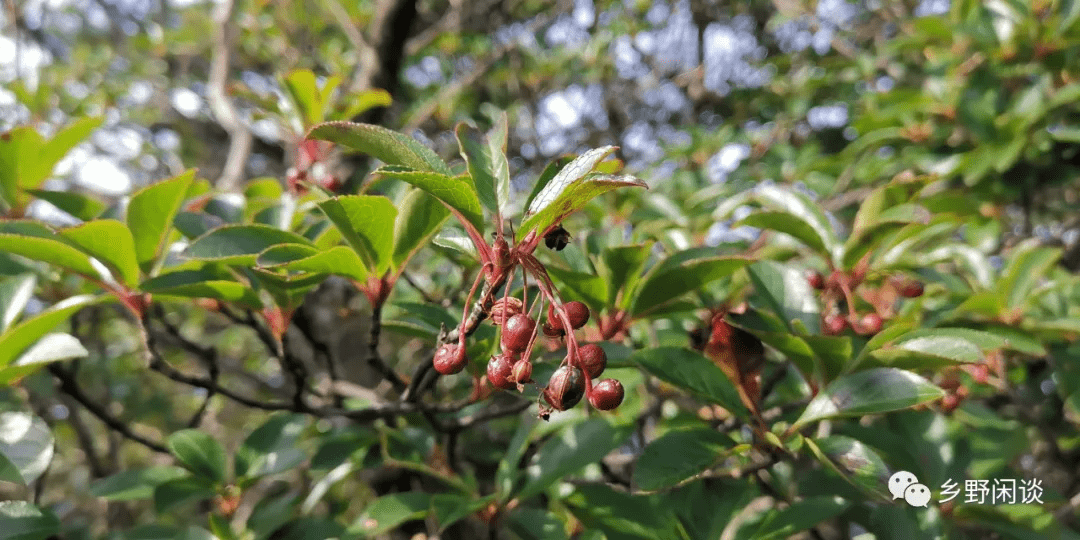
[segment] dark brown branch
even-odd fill
[[[72,398],[111,429],[128,439],[139,443],[156,452],[168,454],[168,450],[164,445],[142,436],[131,430],[126,423],[113,416],[100,404],[91,399],[76,382],[75,377],[58,364],[52,363],[47,368],[59,382],[60,390]]]

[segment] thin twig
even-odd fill
[[[156,452],[168,454],[168,450],[164,445],[142,436],[131,430],[126,423],[113,416],[100,404],[89,398],[77,383],[74,377],[58,364],[54,363],[46,367],[60,383],[60,390],[70,396],[92,414],[114,431],[131,440],[139,443]]]
[[[406,391],[408,386],[383,360],[378,352],[381,336],[381,323],[382,303],[376,303],[373,306],[368,346],[368,364],[382,375],[394,388],[399,393]]]
[[[234,0],[224,0],[219,2],[213,11],[213,20],[216,26],[212,38],[212,55],[206,90],[207,101],[215,118],[228,133],[230,141],[225,164],[215,186],[224,191],[232,191],[238,188],[244,175],[246,164],[253,146],[253,137],[228,95],[226,90],[229,68],[229,56],[232,51],[231,43],[235,29],[231,23],[235,5]]]

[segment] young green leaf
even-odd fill
[[[670,260],[659,263],[643,278],[638,289],[634,293],[630,312],[636,317],[640,317],[692,291],[698,290],[709,283],[729,276],[752,261],[744,258],[707,255],[699,250],[689,250],[685,253],[674,255]]]
[[[18,471],[24,484],[29,485],[40,477],[48,467],[54,452],[54,440],[50,427],[40,418],[28,412],[0,412],[0,451]]]
[[[462,156],[466,161],[469,173],[472,177],[480,201],[491,213],[501,213],[509,201],[510,181],[509,165],[505,155],[507,140],[508,122],[506,113],[497,115],[495,124],[479,143],[471,136],[469,127],[460,123],[455,131]]]
[[[389,165],[406,167],[414,170],[436,173],[449,176],[453,173],[443,160],[430,149],[418,141],[406,135],[375,125],[346,122],[328,122],[316,126],[309,131],[307,138],[325,140],[342,145],[372,156]]]
[[[35,197],[50,203],[65,212],[83,221],[90,221],[101,215],[108,208],[105,204],[87,195],[66,191],[51,191],[32,189],[26,191]]]
[[[251,266],[255,264],[258,255],[272,246],[291,243],[314,247],[310,241],[297,234],[264,225],[227,225],[213,230],[198,238],[189,246],[185,253],[188,258],[214,261],[226,264]]]
[[[392,232],[398,209],[386,197],[365,195],[338,196],[318,203],[319,207],[335,225],[371,273],[382,275],[390,266],[393,247],[393,237]]]
[[[811,240],[813,245],[820,246],[821,254],[835,264],[839,262],[838,241],[831,225],[819,206],[803,194],[776,186],[759,186],[754,195],[764,206],[789,215],[805,224],[817,240]]]
[[[525,500],[550,488],[553,483],[599,460],[625,441],[633,426],[615,426],[601,418],[593,418],[566,429],[542,446],[536,456],[536,467],[528,470],[524,484],[515,497],[521,500]]]
[[[810,334],[820,334],[820,315],[815,293],[809,284],[803,271],[793,267],[789,267],[773,261],[759,261],[748,268],[750,277],[755,286],[755,291],[784,322],[793,333],[799,333],[793,321],[799,321]]]
[[[838,416],[856,416],[882,413],[906,408],[941,398],[945,394],[938,386],[911,372],[893,368],[876,368],[854,373],[839,378],[825,388],[810,402],[802,415],[792,427],[796,428],[810,422]]]
[[[262,309],[262,303],[256,293],[249,287],[230,278],[226,273],[214,272],[207,269],[181,270],[165,273],[145,281],[140,286],[141,291],[162,296],[171,296],[187,298],[209,298],[232,303],[252,309]]]
[[[166,444],[172,454],[189,470],[197,477],[212,482],[221,482],[225,480],[226,456],[224,449],[213,437],[201,431],[194,429],[186,429],[174,433],[168,437]]]
[[[42,509],[28,502],[11,500],[0,502],[0,540],[44,540],[57,537],[60,531],[61,524],[58,518],[50,511]]]
[[[727,457],[726,452],[736,445],[730,437],[713,429],[701,427],[691,429],[670,431],[648,444],[643,451],[634,468],[633,477],[634,483],[640,490],[652,491],[675,486],[690,478],[703,472]],[[679,459],[671,459],[676,455]]]
[[[748,419],[749,414],[739,397],[738,392],[733,384],[719,367],[700,353],[689,349],[670,347],[637,350],[630,358],[630,362],[638,364],[651,374],[668,383],[685,390],[704,400],[720,405],[741,418]]]
[[[0,385],[5,385],[12,381],[23,377],[40,369],[43,364],[88,356],[89,353],[77,338],[69,334],[63,333],[51,333],[45,335],[22,353],[9,365],[0,369]]]
[[[111,501],[127,501],[153,498],[155,488],[162,483],[190,475],[184,468],[172,466],[153,466],[142,469],[133,469],[122,471],[111,476],[94,481],[89,488],[90,494]]]
[[[140,272],[132,233],[127,226],[117,220],[106,219],[87,222],[77,226],[62,229],[57,233],[71,245],[92,256],[107,265],[119,283],[132,287],[137,286]]]
[[[195,179],[195,170],[189,170],[173,178],[147,186],[134,194],[128,204],[126,221],[133,236],[139,265],[147,272],[164,250],[173,220]]]
[[[6,331],[22,312],[32,296],[36,282],[36,277],[32,274],[20,274],[0,280],[0,334]]]
[[[69,298],[56,304],[48,309],[13,326],[6,332],[0,335],[0,367],[5,367],[10,365],[22,354],[36,342],[58,325],[66,321],[76,312],[87,306],[107,300],[109,297],[102,296],[82,295]]]
[[[392,267],[399,270],[403,268],[407,261],[440,231],[450,214],[449,210],[435,197],[418,188],[412,188],[405,196],[399,205],[398,215],[394,225]]]
[[[644,182],[632,176],[596,173],[588,174],[588,170],[581,170],[591,163],[592,159],[579,163],[580,157],[562,170],[532,201],[525,219],[517,233],[517,239],[522,239],[533,231],[543,235],[551,227],[558,224],[568,215],[582,208],[597,196],[620,187],[648,187]]]
[[[82,251],[56,239],[16,234],[0,233],[0,252],[4,252],[51,264],[87,277],[95,279],[101,276],[100,272],[95,268],[88,255]]]
[[[387,178],[403,181],[423,190],[440,200],[455,214],[465,227],[471,227],[470,236],[477,235],[483,230],[484,226],[482,208],[474,185],[468,176],[452,176],[444,174],[404,169],[390,166],[378,169],[374,174]]]

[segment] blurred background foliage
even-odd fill
[[[605,195],[565,222],[573,241],[564,253],[542,255],[564,293],[607,315],[629,310],[644,287],[610,278],[613,268],[643,269],[692,248],[771,261],[717,277],[660,310],[651,304],[605,347],[629,397],[612,416],[574,410],[537,424],[531,402],[503,394],[464,407],[325,416],[288,405],[303,381],[318,398],[352,411],[393,404],[429,359],[441,324],[455,325],[477,264],[446,235],[412,258],[384,305],[337,277],[269,303],[295,310],[285,332],[308,380],[275,359],[274,314],[266,300],[221,285],[236,277],[214,273],[213,286],[171,285],[173,294],[200,299],[156,301],[146,309],[146,336],[126,311],[98,300],[61,301],[101,289],[67,271],[30,262],[22,251],[0,252],[2,330],[50,312],[65,331],[56,363],[37,373],[2,370],[0,430],[11,467],[0,466],[0,493],[16,502],[3,503],[0,538],[331,538],[336,537],[441,538],[1077,538],[1080,499],[1080,287],[1080,2],[1073,0],[747,1],[345,0],[6,0],[0,43],[0,149],[6,234],[31,234],[11,219],[25,217],[59,227],[105,217],[131,220],[132,194],[164,178],[184,179],[176,249],[154,268],[140,255],[131,276],[144,292],[161,268],[183,263],[183,244],[224,223],[263,223],[308,235],[322,218],[296,190],[298,177],[347,193],[406,197],[402,184],[372,180],[370,157],[300,144],[310,127],[332,119],[380,124],[415,138],[458,167],[457,124],[490,128],[500,109],[509,116],[508,156],[517,211],[546,166],[560,156],[614,144],[627,169],[651,187]],[[741,421],[710,405],[690,380],[647,352],[662,347],[687,347],[704,311],[745,302],[752,308],[737,321],[769,344],[765,408],[781,445],[754,449]],[[792,436],[813,394],[860,369],[894,366],[918,373],[941,393],[906,411],[819,423]],[[805,271],[855,271],[863,263],[868,285],[845,308],[853,315],[874,312],[886,320],[879,336],[825,336],[817,318],[838,307],[798,282]],[[946,479],[1040,479],[1046,491],[1041,504],[936,503]],[[891,502],[882,473],[911,470],[936,493],[929,509]],[[424,402],[453,406],[474,392],[469,376],[442,379]],[[925,283],[925,296],[899,300],[886,284],[897,276]],[[207,380],[253,399],[254,407],[208,389]],[[482,327],[477,352],[495,341],[491,327]],[[160,346],[147,370],[146,338]],[[624,289],[604,289],[588,276],[599,275]],[[793,313],[810,327],[791,327]]]

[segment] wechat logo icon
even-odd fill
[[[890,478],[888,483],[888,487],[893,496],[893,499],[904,499],[909,505],[917,507],[926,507],[931,497],[931,493],[929,489],[926,485],[919,483],[917,478],[913,473],[906,471],[900,471],[893,474]]]

